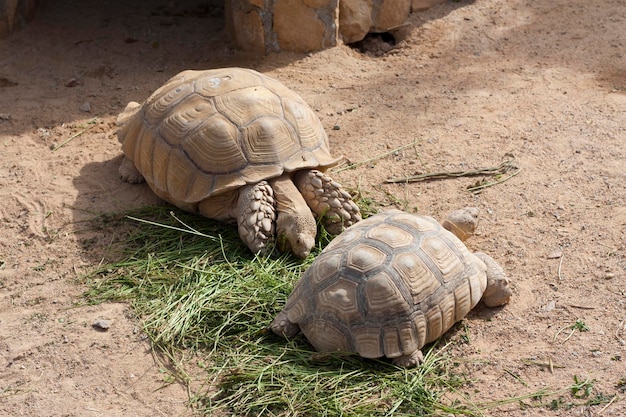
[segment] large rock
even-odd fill
[[[367,34],[372,26],[372,22],[373,0],[341,0],[339,4],[339,31],[344,43],[350,43],[362,40]]]
[[[336,45],[337,39],[337,6],[338,0],[276,0],[274,8],[274,15],[273,28],[276,34],[279,47],[282,50],[297,51],[304,52],[321,50]]]
[[[386,32],[395,28],[403,24],[406,20],[411,10],[411,0],[341,0],[339,6],[339,32],[344,43],[353,43],[361,40],[369,33],[377,33]]]
[[[405,23],[410,13],[411,7],[411,0],[378,0],[378,9],[373,9],[373,23],[370,32],[374,32],[376,33],[389,31]]]
[[[237,46],[241,49],[263,53],[286,51],[306,52],[321,50],[336,45],[338,36],[338,0],[226,0],[225,7],[226,25]]]

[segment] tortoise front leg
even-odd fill
[[[237,219],[239,236],[252,252],[267,255],[271,253],[275,227],[276,213],[274,196],[273,191],[269,184],[264,180],[259,183],[245,186],[240,189],[239,196],[237,203],[237,211],[234,217]]]
[[[306,170],[295,173],[294,181],[310,208],[317,218],[321,219],[322,224],[328,232],[334,235],[340,234],[344,229],[361,220],[360,210],[352,200],[351,196],[339,184],[334,181],[327,175],[317,170]]]

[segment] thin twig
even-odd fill
[[[502,369],[508,374],[519,382],[523,385],[527,387],[529,386],[518,374],[513,371],[506,368]]]
[[[67,144],[71,141],[97,126],[97,122],[96,124],[98,117],[104,113],[100,113],[100,114],[96,116],[87,123],[92,125],[76,133],[63,142],[55,146],[52,150],[52,152],[55,152]]]
[[[600,410],[599,410],[598,414],[602,414],[609,406],[613,404],[618,397],[619,396],[615,395],[613,397],[606,406],[605,406]]]
[[[476,193],[485,188],[500,184],[508,180],[517,175],[521,172],[521,168],[517,168],[517,170],[515,171],[507,177],[504,178],[500,180],[482,184],[477,186],[467,188],[468,191]]]
[[[416,175],[403,178],[392,178],[385,181],[387,183],[406,183],[429,180],[486,175],[490,175],[494,176],[504,174],[513,170],[513,172],[507,177],[494,182],[479,184],[474,186],[468,187],[468,191],[476,192],[485,188],[502,183],[515,176],[522,170],[513,164],[514,158],[504,160],[500,165],[495,167],[481,168],[473,170],[459,171],[448,171],[429,173]]]
[[[419,142],[415,141],[411,143],[392,150],[388,152],[378,156],[361,161],[355,163],[347,164],[332,171],[334,172],[340,172],[348,169],[352,169],[357,167],[386,157],[400,151],[415,145]]]
[[[563,253],[560,258],[559,264],[557,270],[557,274],[559,282],[561,282],[562,277],[561,274],[561,268],[563,261],[564,257]]]
[[[174,218],[187,228],[182,228],[152,221],[131,216],[125,216],[129,219],[140,222],[164,228],[178,231],[188,233],[199,236],[204,237],[216,241],[221,240],[213,236],[205,234],[194,229],[184,223],[180,220],[172,213],[171,213]]]

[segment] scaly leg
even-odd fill
[[[392,362],[394,365],[406,368],[409,368],[419,366],[423,361],[423,356],[422,352],[418,349],[411,354],[401,356],[393,359]]]
[[[357,205],[353,202],[351,197],[339,184],[334,181],[327,175],[317,170],[304,170],[296,173],[294,181],[315,216],[322,219],[322,224],[329,233],[336,235],[340,233],[346,228],[361,220],[360,210]]]
[[[276,214],[274,197],[272,189],[266,181],[262,181],[258,183],[242,187],[237,204],[236,220],[237,218],[239,236],[242,240],[249,248],[255,254],[259,252],[264,255],[268,255],[273,248],[273,239],[275,227]]]
[[[125,156],[120,166],[118,171],[122,180],[129,183],[136,184],[143,183],[145,180],[143,176],[136,168],[132,160]]]

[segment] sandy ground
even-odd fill
[[[411,17],[412,29],[404,42],[387,54],[374,56],[341,46],[315,54],[285,54],[256,58],[237,53],[222,40],[223,20],[203,11],[173,16],[157,2],[44,2],[32,24],[0,43],[0,414],[10,416],[188,416],[186,387],[169,384],[126,304],[75,307],[84,288],[75,278],[102,262],[112,261],[106,249],[119,238],[118,230],[91,230],[85,221],[99,214],[158,202],[147,187],[122,183],[117,174],[121,151],[115,135],[114,119],[129,100],[143,100],[167,79],[182,70],[234,66],[250,67],[272,75],[299,93],[315,109],[329,133],[332,150],[353,162],[374,160],[333,175],[339,182],[386,206],[443,217],[450,210],[470,204],[480,208],[483,216],[478,235],[469,242],[470,248],[484,250],[500,261],[513,279],[515,290],[511,304],[496,312],[478,309],[465,320],[469,342],[455,344],[451,352],[474,381],[467,391],[476,402],[548,389],[567,388],[576,378],[594,380],[593,395],[618,396],[609,404],[568,407],[573,398],[566,394],[558,408],[521,408],[516,402],[485,413],[494,416],[626,416],[625,390],[626,362],[626,2],[619,0],[479,0],[447,3]],[[519,175],[474,195],[465,189],[478,178],[459,178],[408,184],[386,184],[389,177],[497,166],[509,154],[514,156]],[[99,318],[113,320],[108,332],[97,331],[91,324]],[[569,327],[579,319],[589,330],[570,334]]]

